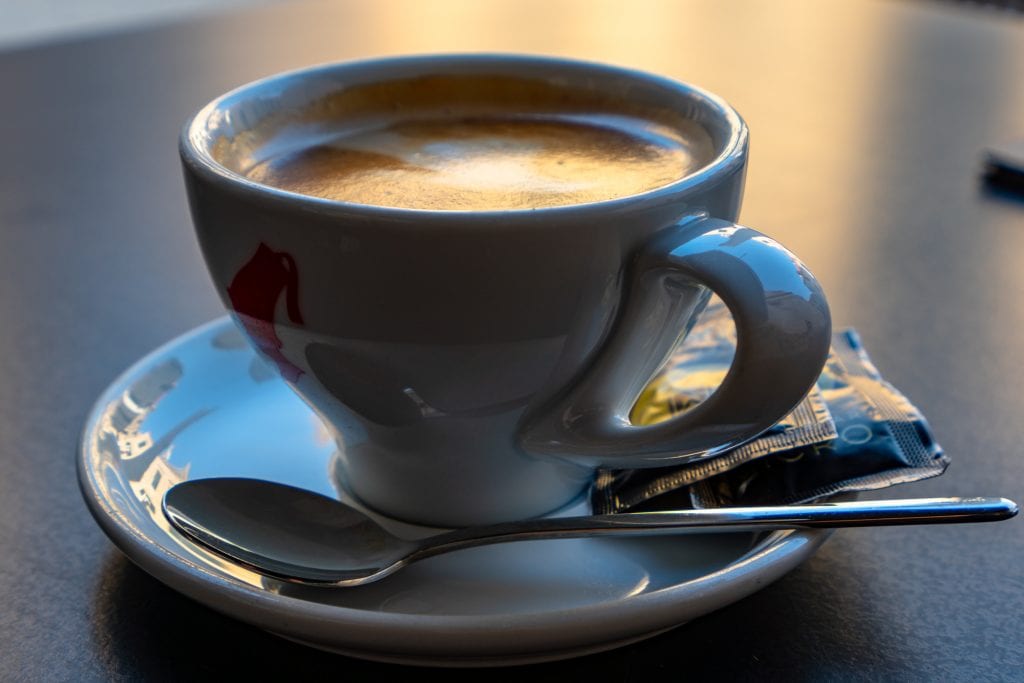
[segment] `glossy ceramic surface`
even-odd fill
[[[259,352],[318,411],[343,447],[339,464],[363,502],[393,517],[444,526],[495,523],[550,513],[582,492],[597,466],[642,467],[706,458],[753,438],[794,408],[817,378],[829,347],[830,315],[818,282],[792,253],[761,233],[736,226],[747,158],[747,130],[736,111],[717,96],[687,84],[633,70],[567,59],[505,55],[435,55],[332,64],[276,76],[238,88],[201,109],[186,128],[180,144],[193,222],[217,292]],[[234,154],[259,158],[264,128],[273,127],[281,137],[301,135],[307,110],[345,111],[353,92],[410,82],[453,87],[455,103],[477,92],[469,86],[451,86],[466,75],[552,90],[562,99],[598,97],[635,107],[655,122],[664,112],[707,131],[715,157],[690,175],[653,190],[606,201],[525,210],[447,211],[370,206],[301,195],[252,181],[229,167]],[[720,389],[697,409],[654,427],[631,425],[627,412],[707,300],[709,289],[719,294],[735,315],[739,339],[736,362]],[[394,98],[386,104],[441,117],[418,100]],[[501,110],[518,111],[505,95]]]
[[[160,510],[161,495],[179,481],[218,476],[265,478],[350,501],[336,466],[339,454],[322,422],[251,349],[227,318],[212,322],[166,345],[135,365],[104,392],[89,418],[81,445],[79,475],[85,499],[102,528],[134,562],[165,583],[216,610],[309,645],[378,660],[437,665],[507,664],[558,659],[606,649],[656,633],[739,599],[777,579],[812,554],[828,532],[782,532],[763,537],[747,534],[677,538],[547,540],[474,548],[424,560],[393,577],[364,587],[336,590],[287,585],[260,576],[199,548],[172,530]],[[427,533],[422,529],[383,520],[395,532],[412,537]],[[585,513],[582,503],[563,512]]]

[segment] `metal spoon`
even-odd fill
[[[997,521],[1013,517],[1018,511],[1016,504],[1004,498],[942,498],[834,503],[792,506],[725,508],[537,519],[456,530],[420,540],[398,538],[363,513],[339,501],[301,489],[260,480],[225,478],[186,481],[168,490],[163,502],[164,513],[176,529],[205,547],[261,574],[289,582],[344,587],[356,586],[376,581],[417,560],[460,549],[511,541],[611,535],[654,535],[714,532]]]

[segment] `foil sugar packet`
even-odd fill
[[[879,489],[941,475],[949,465],[949,459],[937,443],[925,418],[898,390],[882,378],[866,354],[856,333],[851,329],[834,335],[833,353],[819,383],[836,423],[838,435],[835,440],[776,455],[700,482],[689,489],[689,502],[692,507],[718,507],[740,505],[780,505],[804,503],[841,493]]]
[[[774,452],[733,465],[728,461],[732,452],[704,462],[662,470],[636,471],[649,480],[640,486],[633,486],[628,472],[601,471],[597,477],[591,497],[595,513],[666,509],[703,508],[743,505],[778,505],[802,503],[845,492],[878,489],[937,476],[944,472],[949,462],[919,410],[893,386],[883,379],[867,355],[855,330],[846,330],[834,334],[831,353],[815,389],[822,397],[834,422],[836,434],[830,439]],[[724,459],[723,468],[716,471],[712,464],[717,460]],[[652,481],[659,481],[662,486],[651,486]]]
[[[800,447],[829,441],[837,436],[836,428],[821,391],[815,386],[793,411],[756,439],[717,457],[686,465],[651,469],[599,471],[592,497],[594,512],[611,513],[632,508],[652,498],[735,468],[754,459]],[[732,317],[722,301],[714,297],[709,303],[682,345],[676,349],[662,372],[644,390],[631,411],[631,422],[640,425],[650,425],[669,419],[706,399],[723,380],[731,364],[736,346],[736,334]]]

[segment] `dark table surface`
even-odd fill
[[[221,616],[171,591],[133,566],[108,542],[84,508],[74,474],[76,440],[92,400],[117,373],[157,344],[221,313],[192,235],[176,154],[176,135],[187,115],[220,92],[259,76],[311,63],[396,53],[479,50],[553,53],[630,65],[697,83],[730,99],[748,121],[754,141],[742,221],[777,237],[801,255],[826,286],[837,324],[856,326],[882,372],[922,408],[954,462],[945,476],[884,495],[1001,495],[1024,501],[1021,340],[1024,336],[1024,200],[986,191],[979,183],[980,153],[989,144],[1024,135],[1024,22],[1019,15],[921,2],[857,3],[777,2],[596,3],[519,0],[492,2],[366,2],[286,5],[0,54],[0,680],[185,679],[210,676],[366,678],[386,674],[476,680],[479,672],[418,670],[368,663],[307,649]],[[750,598],[643,643],[577,660],[494,672],[492,676],[541,680],[676,680],[683,674],[791,679],[1005,680],[1024,676],[1024,525],[1016,520],[992,526],[842,530],[808,563]]]

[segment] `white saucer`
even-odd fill
[[[376,584],[348,589],[297,587],[269,580],[202,550],[171,529],[159,509],[163,493],[177,481],[218,476],[242,476],[281,482],[342,498],[332,472],[337,448],[312,410],[257,358],[228,319],[223,317],[168,343],[132,367],[101,395],[85,426],[79,460],[79,477],[85,500],[103,529],[126,555],[157,579],[218,611],[311,646],[374,660],[427,665],[501,665],[546,661],[600,651],[647,637],[729,604],[771,583],[809,557],[826,538],[828,532],[778,532],[761,538],[750,534],[652,538],[539,541],[478,548],[426,560]]]

